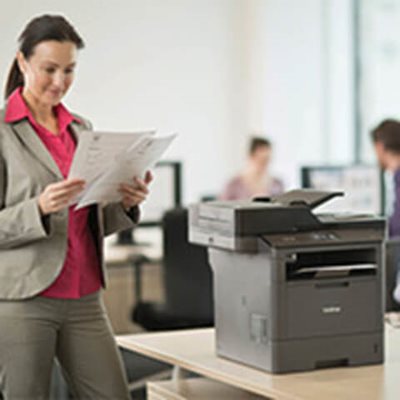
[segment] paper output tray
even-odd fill
[[[292,273],[292,278],[299,278],[304,275],[314,274],[313,275],[314,278],[341,277],[344,276],[348,276],[352,274],[352,272],[362,272],[369,273],[373,272],[377,270],[377,265],[369,263],[367,264],[345,265],[312,266],[303,267],[298,269]]]

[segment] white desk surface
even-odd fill
[[[258,400],[264,399],[261,396],[249,393],[231,386],[220,383],[213,380],[202,378],[189,378],[176,381],[172,380],[168,380],[153,382],[147,382],[147,396],[148,400],[156,399],[173,400],[182,400],[186,399],[195,400]]]
[[[217,357],[215,353],[215,340],[214,329],[185,330],[172,332],[117,336],[117,342],[119,346],[147,356],[197,373],[201,375],[260,395],[278,400],[394,400],[400,399],[400,329],[395,329],[387,325],[385,342],[386,360],[384,365],[327,369],[309,372],[279,375],[274,375]]]
[[[157,227],[151,228],[137,228],[135,231],[135,239],[140,243],[145,243],[146,245],[116,245],[117,237],[116,233],[105,238],[104,253],[104,258],[107,265],[127,264],[134,255],[142,254],[152,259],[159,260],[162,258],[162,233],[161,228]]]

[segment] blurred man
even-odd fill
[[[387,119],[380,123],[371,133],[378,161],[381,167],[392,175],[393,189],[393,193],[389,193],[389,198],[392,198],[392,204],[388,204],[391,209],[389,223],[389,236],[392,237],[400,236],[400,122],[392,119]]]
[[[400,237],[400,122],[392,119],[386,119],[379,124],[371,133],[377,158],[380,165],[386,172],[390,174],[388,185],[391,190],[387,190],[387,197],[391,202],[387,204],[390,209],[389,216],[389,234],[390,238]],[[400,273],[397,265],[397,286],[394,292],[394,297],[399,304],[400,302]]]

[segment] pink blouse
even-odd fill
[[[247,186],[245,180],[240,176],[236,176],[229,181],[226,186],[220,197],[221,200],[249,200],[255,197],[264,196],[272,196],[282,194],[284,190],[283,183],[279,180],[271,177],[269,184],[265,184],[265,189],[259,193],[252,192],[252,190]]]

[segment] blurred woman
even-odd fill
[[[247,163],[243,171],[228,182],[220,197],[223,200],[228,200],[249,199],[260,196],[271,196],[281,194],[284,190],[282,182],[269,174],[269,167],[272,155],[272,145],[270,141],[264,138],[258,137],[253,137],[250,142]]]

